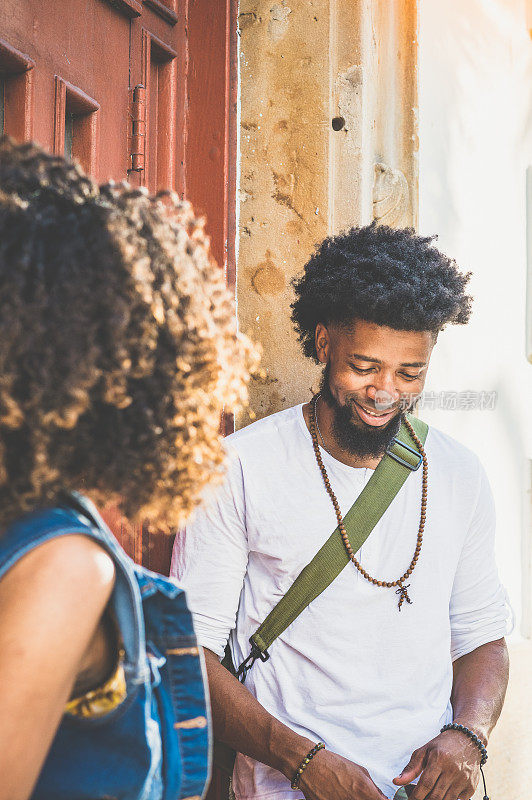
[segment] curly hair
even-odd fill
[[[81,490],[101,504],[118,501],[128,517],[169,532],[182,523],[197,503],[208,480],[223,473],[223,444],[219,433],[221,410],[246,404],[249,372],[257,362],[256,350],[247,338],[237,333],[233,302],[224,284],[222,271],[211,260],[202,220],[195,218],[190,206],[169,192],[150,197],[145,191],[111,183],[98,188],[75,164],[47,154],[33,144],[17,145],[5,139],[0,142],[0,526],[34,507],[50,502],[59,490]]]
[[[455,262],[431,245],[436,236],[426,237],[418,236],[412,228],[395,229],[373,223],[324,240],[304,267],[304,274],[292,282],[297,298],[292,305],[292,319],[305,355],[318,361],[315,346],[316,324],[347,324],[359,319],[400,330],[439,332],[447,323],[466,324],[469,318],[472,298],[463,292],[472,273],[460,273]]]

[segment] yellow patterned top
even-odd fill
[[[96,718],[105,715],[120,705],[127,695],[127,689],[122,659],[121,657],[115,670],[108,680],[99,687],[71,700],[66,704],[65,713],[75,717],[88,718]]]

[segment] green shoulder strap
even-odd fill
[[[252,647],[250,655],[239,667],[236,674],[243,683],[250,668],[257,659],[265,661],[269,658],[268,649],[274,640],[297,618],[306,607],[328,587],[350,561],[338,526],[309,564],[301,572],[287,592],[256,631],[250,638]],[[365,487],[343,520],[354,553],[358,551],[393,500],[411,472],[419,468],[422,459],[406,426],[402,423],[399,432],[388,449]],[[408,420],[423,445],[428,431],[427,424],[415,417],[409,415]]]

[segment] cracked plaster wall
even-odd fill
[[[329,233],[382,216],[383,221],[409,223],[413,220],[409,183],[415,178],[409,162],[414,142],[404,123],[405,116],[396,92],[404,90],[401,76],[387,82],[381,78],[392,70],[398,53],[403,67],[411,62],[412,52],[404,48],[405,27],[404,10],[408,5],[410,18],[416,20],[416,4],[390,0],[282,0],[278,3],[241,0],[239,17],[240,41],[240,99],[241,121],[237,293],[240,328],[262,344],[264,377],[251,386],[251,418],[264,416],[308,399],[319,379],[319,369],[303,357],[290,321],[291,279],[300,272],[315,245]],[[382,107],[393,105],[393,120],[388,118]],[[384,40],[393,47],[390,53],[377,43]],[[339,130],[333,130],[332,119],[344,121]],[[239,427],[250,421],[247,415],[236,422]],[[379,145],[383,141],[395,143],[393,148]],[[397,14],[389,16],[390,6],[397,7]]]

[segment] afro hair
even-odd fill
[[[472,298],[464,291],[472,273],[460,273],[455,262],[433,246],[434,237],[418,236],[412,228],[397,229],[373,224],[363,227],[356,227],[341,235],[325,238],[305,266],[303,275],[293,281],[296,299],[292,306],[292,319],[305,355],[318,361],[315,346],[315,332],[317,324],[348,324],[360,319],[399,330],[439,332],[447,323],[466,324],[469,318]]]

